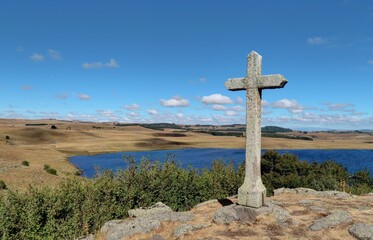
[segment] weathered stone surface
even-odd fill
[[[161,226],[161,222],[159,220],[144,218],[136,218],[138,219],[130,220],[126,220],[120,221],[116,220],[110,221],[104,224],[105,225],[101,228],[101,232],[105,234],[105,239],[108,240],[122,240],[123,238],[131,236],[135,234],[142,233],[150,232],[152,230],[157,229]]]
[[[237,206],[234,207],[234,209],[238,217],[240,222],[248,222],[253,223],[256,219],[256,218],[259,214],[258,209],[254,208],[237,205]]]
[[[373,225],[366,224],[362,223],[355,223],[348,229],[349,233],[357,239],[362,240],[373,240]]]
[[[273,214],[276,219],[278,224],[282,226],[294,225],[297,224],[297,221],[293,219],[289,213],[283,208],[279,206],[275,205],[273,209]]]
[[[314,201],[309,199],[306,199],[298,201],[299,204],[304,205],[313,204],[314,202]]]
[[[322,212],[326,211],[326,209],[318,206],[310,206],[309,209],[313,211]]]
[[[161,202],[159,202],[148,208],[144,209],[142,208],[136,209],[132,209],[128,211],[129,218],[130,217],[141,217],[150,215],[159,214],[170,212],[172,212],[172,209]]]
[[[261,207],[264,203],[264,199],[266,195],[266,190],[262,182],[260,169],[261,153],[261,93],[262,89],[282,88],[288,81],[281,75],[261,75],[262,65],[262,57],[253,50],[248,56],[247,71],[247,76],[244,78],[237,78],[229,79],[225,84],[226,88],[233,91],[242,90],[246,90],[247,105],[246,116],[246,146],[245,177],[243,185],[238,190],[238,204],[245,206],[257,208]]]
[[[164,238],[160,235],[156,234],[158,235],[153,235],[151,239],[149,240],[165,240],[165,238]]]
[[[353,196],[345,192],[335,191],[319,191],[318,193],[317,191],[317,196],[323,197],[327,197],[342,198],[350,198]]]
[[[317,191],[312,189],[306,188],[296,188],[292,189],[286,188],[280,188],[275,190],[274,191],[274,195],[276,195],[284,193],[288,193],[306,195],[310,195],[314,196],[323,197],[344,198],[350,198],[354,196],[345,192],[333,191]]]
[[[329,215],[325,217],[315,221],[309,228],[314,231],[318,231],[324,229],[325,229],[338,225],[342,223],[348,223],[352,222],[351,216],[347,211],[341,210],[336,210]]]
[[[206,228],[211,226],[211,224],[205,223],[201,224],[193,224],[195,225],[187,224],[182,224],[180,225],[176,228],[175,229],[173,233],[173,236],[177,238],[182,236],[184,235],[200,229]]]
[[[148,209],[140,209],[130,210],[132,216],[137,218],[132,219],[120,220],[113,220],[108,222],[101,228],[101,232],[106,236],[105,240],[122,240],[123,238],[131,236],[135,234],[149,232],[160,227],[162,222],[169,221],[182,222],[186,222],[191,220],[195,217],[192,213],[186,212],[181,212],[181,213],[170,211],[170,208],[162,203],[157,203],[157,204]]]
[[[229,224],[235,221],[238,221],[239,219],[239,218],[234,208],[235,205],[233,203],[232,205],[226,206],[219,209],[215,212],[213,221],[217,224]]]

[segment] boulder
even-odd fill
[[[211,226],[211,224],[205,223],[201,224],[193,224],[195,225],[187,224],[182,224],[180,225],[174,230],[173,235],[174,237],[178,238],[184,235],[193,232],[191,231],[196,231],[200,229],[206,228]]]
[[[329,228],[344,223],[348,223],[352,222],[351,216],[347,211],[341,210],[336,210],[329,215],[323,218],[316,220],[309,228],[313,231],[317,231]]]
[[[240,220],[234,208],[237,205],[233,204],[232,205],[226,206],[219,209],[215,212],[213,221],[217,224],[229,224],[235,221],[236,221]]]
[[[159,202],[146,209],[141,208],[137,209],[132,209],[128,211],[129,218],[130,217],[142,217],[152,215],[165,213],[172,212],[172,209],[161,202]]]
[[[348,229],[349,233],[357,239],[362,240],[373,240],[373,225],[366,224],[362,223],[355,223]]]
[[[168,221],[181,222],[186,222],[191,220],[195,217],[192,213],[186,212],[174,212],[167,206],[162,203],[158,203],[147,209],[137,209],[129,210],[129,214],[134,218],[132,219],[118,220],[113,220],[106,223],[104,225],[101,229],[101,233],[105,234],[106,240],[122,240],[122,239],[136,234],[149,232],[160,227],[162,222]]]

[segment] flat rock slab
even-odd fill
[[[308,195],[320,197],[330,197],[343,199],[348,198],[350,198],[354,196],[345,192],[335,191],[317,191],[312,189],[306,188],[296,188],[292,189],[288,188],[281,188],[274,190],[274,196],[284,193],[291,193],[295,194]]]
[[[259,215],[266,215],[273,214],[278,224],[282,226],[286,226],[290,224],[292,225],[297,223],[285,209],[278,205],[276,205],[269,201],[263,206],[259,208],[252,208],[234,204],[227,206],[221,208],[216,211],[214,217],[214,222],[217,224],[230,224],[236,221],[242,223],[246,222],[253,223]]]
[[[178,238],[184,235],[192,232],[195,231],[205,228],[209,227],[212,225],[209,223],[204,223],[200,224],[182,224],[180,225],[174,230],[173,235],[174,237]]]
[[[139,209],[129,210],[131,216],[139,216],[133,219],[117,220],[113,220],[106,223],[104,225],[101,229],[101,233],[105,235],[105,240],[121,240],[127,237],[137,234],[142,233],[146,233],[159,228],[162,222],[166,222],[170,221],[177,222],[188,222],[194,218],[194,214],[187,212],[174,212],[167,206],[162,203],[158,203],[148,209]]]
[[[343,223],[348,223],[352,222],[351,216],[347,211],[341,210],[336,210],[329,215],[323,218],[316,220],[309,228],[313,231],[318,231],[332,227],[336,226]]]
[[[373,240],[373,225],[366,224],[362,223],[355,223],[348,229],[349,233],[357,239],[362,240]]]

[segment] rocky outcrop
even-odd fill
[[[311,195],[319,197],[325,197],[344,198],[349,198],[354,196],[345,192],[333,191],[317,191],[312,189],[306,188],[296,188],[292,189],[288,188],[280,188],[273,191],[275,196],[279,194],[288,193],[298,194],[305,195]]]
[[[329,228],[344,223],[348,223],[352,222],[351,216],[347,211],[341,210],[336,210],[329,215],[323,218],[316,220],[310,227],[311,230],[314,231],[320,231],[320,230]]]
[[[137,209],[129,210],[129,214],[132,218],[127,219],[123,220],[113,220],[108,222],[101,228],[100,232],[104,235],[106,240],[121,240],[127,237],[137,234],[142,233],[146,233],[159,228],[162,222],[170,221],[177,222],[187,222],[193,219],[194,215],[192,213],[184,212],[173,212],[172,209],[162,203],[158,203],[147,209]]]
[[[366,224],[362,223],[355,223],[348,229],[349,233],[357,239],[362,240],[373,240],[373,225]]]
[[[227,206],[221,208],[216,211],[214,217],[214,222],[217,224],[230,224],[236,221],[241,223],[246,222],[250,222],[250,223],[254,222],[257,216],[262,215],[273,215],[279,225],[284,226],[298,224],[285,209],[278,205],[268,200],[265,205],[259,208],[254,208],[246,207],[234,204]]]

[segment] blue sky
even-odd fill
[[[316,128],[355,129],[373,128],[373,2],[360,0],[300,1],[293,0],[275,1],[215,1],[209,0],[171,1],[167,0],[155,1],[50,1],[4,0],[0,4],[0,118],[22,118],[33,119],[52,118],[72,120],[134,122],[171,122],[185,124],[225,124],[245,122],[245,91],[231,92],[225,89],[224,84],[228,78],[246,76],[246,56],[254,49],[263,56],[263,74],[283,74],[289,82],[284,89],[263,90],[263,125],[275,125],[300,129]]]

